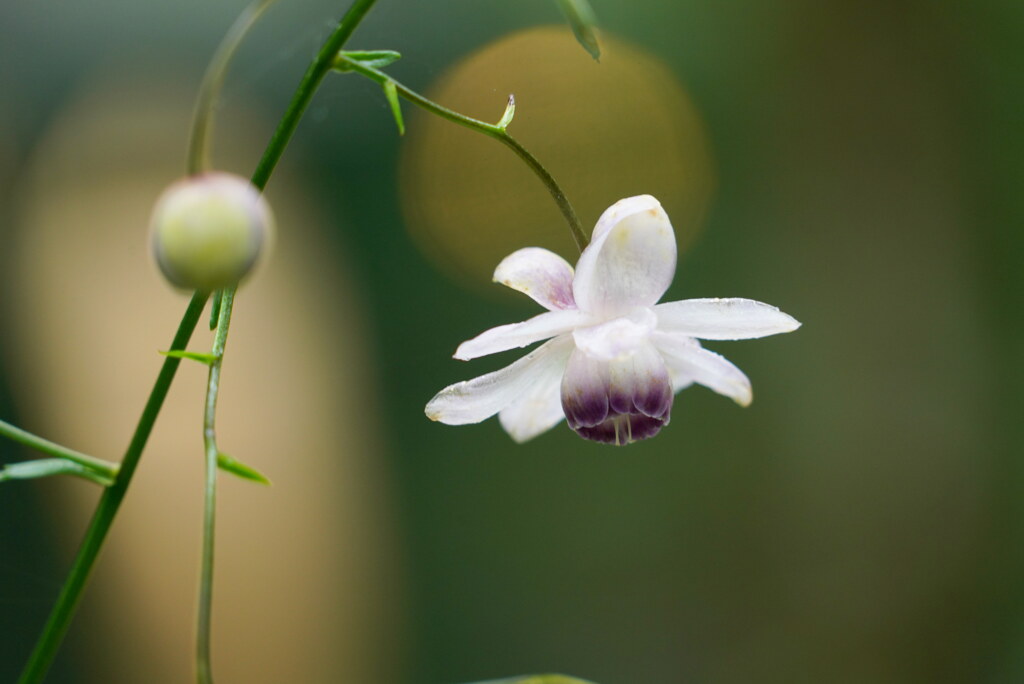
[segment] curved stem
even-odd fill
[[[65,634],[84,587],[107,534],[126,492],[152,429],[180,363],[178,358],[166,357],[125,454],[113,485],[104,490],[67,578],[42,633],[19,679],[19,684],[34,684],[42,680]],[[170,350],[181,350],[185,348],[197,324],[208,297],[207,293],[197,292],[190,302],[171,344]]]
[[[253,184],[263,190],[319,85],[327,73],[331,70],[335,57],[363,18],[377,0],[356,0],[343,17],[334,32],[322,46],[317,56],[305,73],[283,117],[273,135],[251,179]]]
[[[4,421],[0,420],[0,436],[4,436],[23,445],[52,456],[62,458],[85,467],[112,480],[116,477],[119,469],[118,465],[65,447],[23,430]]]
[[[214,561],[214,544],[216,497],[216,485],[219,451],[216,440],[215,418],[224,350],[230,325],[235,288],[229,288],[222,292],[218,323],[211,353],[213,359],[209,371],[204,416],[204,428],[203,432],[206,462],[205,475],[205,505],[203,523],[203,536],[196,650],[196,672],[198,684],[212,684],[211,646],[212,596]]]
[[[195,107],[186,165],[188,174],[192,175],[206,170],[210,167],[209,140],[213,125],[214,106],[218,95],[221,91],[228,68],[233,57],[247,33],[259,18],[276,0],[254,0],[238,17],[230,28],[218,47],[208,66],[201,83]]]
[[[505,132],[503,136],[493,136],[511,149],[529,166],[545,185],[561,211],[568,225],[573,238],[581,253],[588,245],[589,240],[575,211],[567,197],[553,177],[539,161],[515,139]]]
[[[554,178],[540,162],[514,138],[509,134],[504,126],[489,123],[463,115],[434,102],[396,81],[386,74],[357,60],[347,58],[343,53],[335,57],[335,64],[343,64],[346,70],[358,73],[382,85],[392,82],[398,94],[420,107],[442,118],[493,138],[506,145],[522,159],[544,184],[560,209],[568,225],[573,238],[581,252],[585,248],[589,240],[575,211],[564,192]]]

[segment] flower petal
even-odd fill
[[[572,289],[573,269],[562,257],[546,249],[535,247],[529,247],[517,251],[505,258],[497,267],[494,274],[494,280],[527,295],[549,310],[555,310],[575,308]]]
[[[557,374],[551,373],[538,380],[532,388],[511,404],[500,411],[499,418],[501,425],[516,442],[522,443],[550,429],[564,418],[560,395],[561,373]]]
[[[663,303],[658,305],[654,309],[658,317],[658,326],[660,330],[701,339],[723,340],[752,339],[796,330],[801,324],[792,317],[773,306],[749,299],[737,298],[705,298]]]
[[[641,345],[645,345],[651,332],[656,328],[657,318],[651,309],[641,308],[628,315],[590,326],[574,329],[573,336],[577,347],[585,351],[592,356],[605,360],[632,355]]]
[[[609,382],[609,362],[593,356],[577,348],[570,354],[561,385],[561,400],[566,417],[571,428],[578,431],[579,427],[593,427],[601,424],[609,418],[608,386]]]
[[[671,283],[676,268],[676,241],[669,219],[657,200],[648,194],[619,201],[604,212],[594,229],[591,241],[579,259],[573,283],[574,300],[580,309],[605,317],[620,316],[637,307],[651,306],[657,302]]]
[[[663,418],[667,424],[673,400],[669,375],[663,358],[653,345],[645,343],[629,359],[617,360],[610,364],[609,403],[611,410],[621,413],[639,413],[652,418]]]
[[[521,348],[538,341],[568,332],[580,325],[587,325],[592,319],[575,308],[542,313],[523,322],[505,325],[487,330],[476,337],[461,344],[454,353],[454,359],[467,360],[515,348]]]
[[[685,379],[701,384],[718,393],[731,398],[743,407],[749,405],[752,400],[752,390],[750,382],[746,375],[724,357],[702,348],[696,340],[686,336],[659,332],[652,334],[652,341],[665,360],[675,378],[673,384],[678,385]],[[677,388],[686,387],[687,383]]]
[[[650,343],[644,342],[631,356],[609,360],[597,358],[578,348],[571,353],[562,381],[561,392],[562,404],[569,426],[581,436],[591,440],[619,445],[623,445],[653,436],[669,421],[673,397],[672,387],[665,361],[660,354]]]
[[[682,390],[692,385],[694,382],[692,375],[680,369],[676,368],[671,364],[666,361],[671,381],[674,395],[678,393]]]
[[[452,425],[478,423],[506,408],[532,390],[540,383],[555,381],[559,382],[573,346],[571,336],[565,335],[553,339],[507,367],[470,380],[457,383],[443,389],[426,405],[425,412],[429,419]]]

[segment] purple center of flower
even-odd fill
[[[570,358],[561,388],[562,406],[569,426],[582,437],[604,443],[622,445],[652,437],[669,422],[673,396],[672,386],[660,355],[652,350],[642,349],[635,354],[622,359],[604,360],[595,358],[577,348]]]

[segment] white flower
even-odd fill
[[[586,439],[621,445],[652,436],[668,423],[674,393],[696,382],[745,406],[752,401],[751,383],[741,371],[723,357],[702,348],[697,339],[728,340],[756,338],[796,330],[801,324],[775,307],[745,298],[695,299],[656,304],[675,276],[676,240],[667,216],[657,199],[646,195],[623,199],[607,209],[596,224],[590,244],[581,255],[575,272],[560,256],[541,248],[523,248],[504,259],[495,270],[494,280],[530,296],[549,311],[522,322],[490,329],[460,345],[453,357],[466,360],[553,338],[506,368],[442,389],[424,409],[430,419],[453,425],[477,423],[497,413],[502,426],[517,442],[527,441],[566,418],[571,428]]]

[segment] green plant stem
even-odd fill
[[[215,414],[224,345],[228,334],[235,290],[224,290],[220,298],[218,323],[212,355],[215,359],[210,368],[204,422],[204,441],[206,460],[204,531],[198,617],[196,663],[197,681],[201,684],[212,684],[212,671],[210,651],[212,616],[212,596],[214,557],[216,482],[218,453],[215,430]],[[251,178],[253,185],[263,190],[320,84],[333,65],[335,55],[339,52],[376,0],[356,0],[345,14],[304,75],[283,117],[273,134]]]
[[[215,413],[223,351],[229,329],[234,293],[234,288],[223,292],[220,298],[218,323],[213,352],[215,360],[210,369],[204,423],[204,441],[206,456],[206,471],[204,528],[198,620],[196,661],[197,681],[201,684],[212,684],[212,669],[210,659],[210,638],[212,619],[212,595],[217,461],[218,452],[214,427]],[[266,185],[320,84],[333,65],[335,57],[377,0],[356,0],[350,7],[303,76],[285,113],[274,132],[251,178],[251,182],[262,191]]]
[[[19,679],[19,684],[35,684],[42,681],[63,638],[98,555],[130,483],[143,451],[181,361],[173,357],[166,357],[125,454],[113,485],[104,490],[69,573],[43,631]],[[192,298],[169,348],[176,351],[185,348],[199,320],[209,294],[197,292]]]
[[[188,174],[193,175],[206,170],[210,167],[209,142],[213,126],[214,105],[220,92],[231,61],[245,36],[260,17],[276,0],[254,0],[238,17],[232,25],[218,47],[208,66],[201,83],[194,112],[186,164]]]
[[[201,569],[196,648],[196,674],[198,684],[212,684],[211,645],[212,598],[214,563],[214,545],[216,498],[216,487],[219,451],[216,438],[215,420],[224,350],[230,325],[235,288],[229,288],[222,292],[218,324],[211,352],[213,359],[209,369],[204,418],[204,428],[203,432],[206,462],[205,499]]]
[[[508,133],[505,127],[478,120],[461,114],[432,101],[398,82],[385,73],[357,60],[350,59],[339,53],[335,59],[335,64],[343,64],[346,69],[361,74],[383,86],[389,82],[393,84],[398,94],[418,106],[442,118],[498,140],[519,156],[544,184],[560,209],[568,225],[573,238],[581,252],[585,248],[589,240],[575,211],[565,194],[554,178],[540,162],[520,143]]]
[[[181,360],[169,355],[165,360],[121,464],[114,484],[104,491],[56,603],[19,679],[19,684],[36,684],[42,681],[68,628],[82,592],[129,485],[151,431]],[[263,190],[318,86],[332,66],[334,58],[376,0],[356,0],[343,17],[304,76],[282,120],[273,135],[252,177],[253,184]],[[171,351],[185,349],[209,296],[207,292],[197,292],[193,296],[170,347]]]
[[[114,484],[104,491],[62,590],[19,680],[19,684],[38,684],[45,675],[67,630],[83,589],[125,493],[180,362],[179,358],[168,356],[165,360],[128,448]],[[332,66],[334,57],[376,0],[355,0],[304,76],[280,124],[272,137],[252,178],[253,184],[263,190],[317,87]],[[210,294],[197,292],[193,297],[175,335],[170,350],[184,350]]]
[[[316,57],[305,73],[283,117],[275,131],[251,179],[253,184],[263,190],[312,98],[323,79],[333,66],[334,59],[376,0],[355,0],[343,17],[335,30],[323,45]]]
[[[68,448],[40,437],[0,420],[0,436],[4,436],[14,441],[48,455],[65,459],[83,466],[111,480],[116,477],[119,469],[118,465]]]

